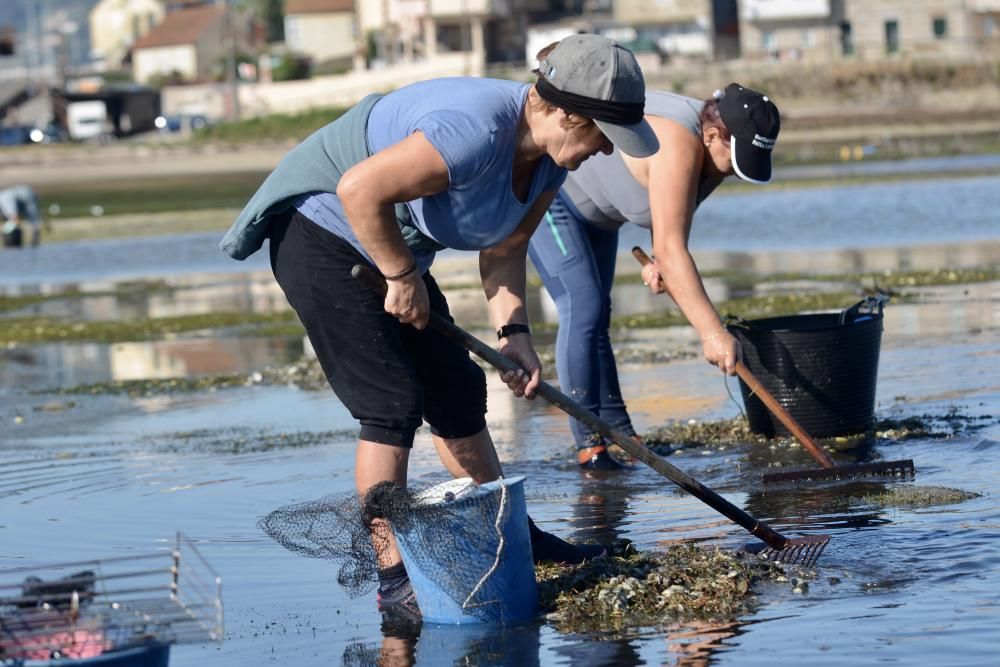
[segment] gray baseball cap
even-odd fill
[[[565,38],[539,62],[537,90],[543,99],[567,111],[592,119],[610,141],[624,153],[634,157],[649,157],[657,152],[659,143],[652,129],[643,117],[645,98],[645,85],[643,75],[632,53],[612,40],[594,34],[577,34]]]

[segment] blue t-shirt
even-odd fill
[[[559,167],[545,154],[539,161],[534,171],[526,202],[519,201],[512,191],[512,167],[518,127],[529,88],[527,84],[480,78],[443,78],[413,84],[390,93],[376,103],[369,117],[367,139],[370,152],[374,154],[420,130],[442,157],[448,169],[450,187],[444,192],[406,202],[414,224],[424,233],[445,247],[463,250],[480,250],[497,245],[513,233],[535,201],[545,191],[557,191],[565,179],[566,170]],[[296,208],[313,221],[346,240],[367,257],[346,219],[340,200],[334,193],[314,192],[300,197],[295,203]],[[433,250],[413,250],[420,270],[425,271],[434,259]]]

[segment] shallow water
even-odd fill
[[[711,197],[699,208],[690,243],[695,252],[725,252],[852,249],[995,241],[1000,224],[1000,175],[939,180],[921,179],[896,183],[835,186],[797,190],[766,190]],[[229,272],[268,269],[266,253],[260,252],[240,263],[227,258],[217,248],[221,232],[160,237],[74,242],[4,253],[0,269],[0,284],[7,286],[161,276],[170,277],[192,272]],[[630,224],[621,233],[621,249],[626,250],[636,244],[649,245],[649,233]]]
[[[221,646],[174,646],[172,665],[351,664],[383,664],[637,665],[642,664],[846,664],[902,663],[991,665],[1000,649],[1000,512],[995,497],[1000,449],[1000,287],[989,284],[921,289],[921,302],[889,305],[880,363],[877,410],[880,417],[954,413],[981,418],[951,439],[909,439],[834,457],[914,458],[920,486],[954,487],[983,494],[962,504],[913,509],[879,509],[864,504],[857,496],[881,488],[872,482],[761,490],[758,479],[770,461],[812,467],[802,450],[740,447],[681,449],[669,459],[742,508],[786,533],[827,532],[833,537],[805,594],[794,594],[789,583],[765,585],[755,611],[727,624],[691,623],[638,629],[621,639],[561,634],[543,622],[510,629],[425,627],[417,637],[398,631],[382,632],[372,594],[351,600],[336,583],[334,565],[288,553],[256,529],[256,520],[278,507],[353,489],[354,424],[333,394],[267,386],[145,397],[31,394],[26,390],[126,378],[244,371],[297,357],[303,341],[203,337],[117,346],[45,345],[5,351],[0,374],[0,569],[33,563],[106,557],[172,548],[174,530],[185,531],[224,579],[227,638]],[[513,399],[491,372],[488,421],[508,475],[525,474],[530,513],[542,527],[575,539],[631,538],[640,549],[657,549],[681,540],[732,547],[754,542],[749,535],[644,466],[605,480],[583,477],[571,461],[569,429],[564,416],[550,406]],[[694,358],[666,363],[626,363],[621,366],[623,388],[639,430],[651,430],[673,419],[730,417],[739,413],[718,372]],[[37,307],[94,319],[199,312],[201,308],[282,308],[265,274],[193,274],[215,269],[192,260],[173,292],[151,293],[140,302],[98,296],[80,307],[55,301]],[[88,265],[69,253],[79,268],[62,273],[51,264],[5,283],[18,289],[73,274],[94,290],[109,289],[105,263]],[[411,479],[425,483],[444,479],[426,431],[421,430],[411,460]],[[900,240],[897,249],[844,253],[877,268],[897,268],[922,255]],[[661,338],[696,349],[690,331],[628,331],[619,345],[655,347]],[[992,244],[959,245],[962,250],[927,254],[948,266],[980,264],[982,248],[998,246],[995,227]],[[616,307],[646,310],[662,307],[633,284],[616,288]],[[797,261],[799,252],[746,254],[776,271]],[[458,313],[459,321],[480,322],[479,305]],[[719,293],[733,288],[723,281],[709,286]],[[903,230],[905,219],[886,223]]]
[[[263,659],[278,663],[325,664],[384,642],[371,595],[350,601],[336,584],[334,566],[288,553],[254,528],[256,520],[276,507],[351,489],[353,432],[345,410],[328,394],[259,387],[180,397],[130,400],[113,397],[86,398],[43,427],[34,423],[51,415],[31,412],[20,428],[8,427],[0,444],[0,563],[6,566],[51,560],[97,558],[168,547],[177,528],[196,539],[203,554],[223,576],[227,623],[226,642],[220,647],[175,646],[173,664],[245,664]],[[719,491],[732,502],[783,531],[825,531],[834,537],[805,596],[793,594],[788,583],[764,587],[758,611],[722,629],[698,624],[636,631],[626,642],[560,635],[544,625],[498,634],[481,627],[468,631],[428,627],[415,642],[420,665],[457,661],[463,656],[490,664],[485,648],[499,643],[528,664],[573,664],[585,654],[587,664],[676,663],[693,653],[708,652],[714,664],[766,664],[772,659],[765,647],[780,646],[786,659],[833,664],[925,660],[944,665],[957,656],[962,664],[988,664],[999,647],[995,629],[1000,618],[1000,544],[996,537],[1000,514],[992,494],[999,478],[993,460],[1000,452],[1000,431],[994,418],[987,428],[946,440],[912,440],[880,447],[879,456],[915,459],[918,484],[962,488],[984,496],[959,505],[910,510],[878,510],[844,498],[843,485],[762,492],[755,480],[772,454],[743,448],[682,450],[671,461]],[[515,401],[492,381],[490,424],[508,474],[527,474],[531,513],[543,527],[579,539],[629,538],[645,550],[688,539],[735,548],[753,539],[649,470],[640,467],[615,479],[585,479],[568,460],[566,420],[545,405]],[[943,413],[954,407],[966,414],[995,414],[1000,406],[1000,386],[993,371],[1000,348],[994,337],[979,335],[954,343],[888,345],[883,352],[879,392],[879,414]],[[697,361],[656,366],[628,366],[622,370],[627,394],[656,392],[663,397],[655,410],[634,410],[640,429],[690,415],[683,398],[702,397],[705,415],[735,414],[717,377]],[[442,480],[426,433],[420,434],[410,469],[414,480]],[[800,451],[782,454],[805,467],[811,463]]]

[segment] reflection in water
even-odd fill
[[[742,626],[739,622],[719,623],[709,621],[691,621],[684,623],[674,624],[664,627],[668,653],[675,659],[671,664],[681,667],[707,667],[713,663],[712,658],[718,651],[727,649],[724,641],[743,633]]]
[[[582,476],[579,499],[572,507],[572,516],[569,523],[573,530],[571,537],[577,542],[616,545],[621,541],[628,518],[630,492],[627,486],[623,486],[613,478],[629,472],[604,474],[600,471],[590,471]]]
[[[540,634],[541,624],[535,623],[513,626],[489,624],[446,625],[398,623],[384,620],[381,627],[383,637],[381,644],[354,643],[346,646],[342,663],[351,667],[409,667],[413,665],[492,665],[507,667],[535,667],[540,665],[539,653],[541,646]],[[617,664],[613,663],[593,663],[589,661],[585,664]]]
[[[182,377],[240,372],[261,368],[267,365],[292,361],[302,355],[301,339],[264,338],[250,339],[223,339],[215,338],[167,341],[148,343],[117,344],[112,346],[111,361],[111,379],[118,380]]]
[[[300,358],[303,352],[302,338],[198,338],[110,344],[92,343],[48,344],[19,348],[17,356],[7,356],[0,366],[0,388],[39,389],[60,388],[115,381],[175,378],[248,372],[272,365],[289,363]]]
[[[851,498],[884,492],[887,483],[865,481],[861,482],[806,482],[784,486],[782,488],[753,491],[746,495],[745,511],[759,520],[790,527],[796,530],[806,529],[812,533],[873,527],[892,523],[884,510],[859,511],[851,506]]]
[[[625,639],[612,639],[588,637],[587,638],[558,645],[553,648],[553,653],[565,659],[559,662],[569,665],[586,665],[596,667],[629,667],[645,664],[637,649],[637,642]]]
[[[44,316],[89,321],[140,319],[209,314],[224,312],[269,313],[287,312],[290,308],[279,288],[268,272],[229,275],[195,274],[172,277],[168,280],[150,279],[146,281],[115,282],[111,281],[84,282],[55,285],[22,285],[8,288],[3,294],[11,296],[45,295],[48,299],[11,312],[15,317]],[[51,298],[63,293],[66,298]]]
[[[760,520],[815,532],[827,532],[838,529],[863,528],[891,523],[883,511],[860,512],[852,508],[851,498],[882,493],[891,481],[874,478],[834,480],[817,482],[809,480],[762,485],[759,479],[763,473],[778,470],[810,470],[820,468],[818,464],[800,448],[769,447],[757,445],[748,447],[745,454],[748,465],[743,470],[743,488],[747,489],[744,511]],[[832,453],[835,463],[842,465],[874,461],[880,457],[870,442],[863,441],[853,448]],[[778,463],[780,468],[770,467]]]

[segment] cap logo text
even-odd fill
[[[755,134],[753,139],[751,143],[755,146],[762,149],[767,150],[772,150],[775,144],[775,139],[773,139],[759,135],[760,134]]]

